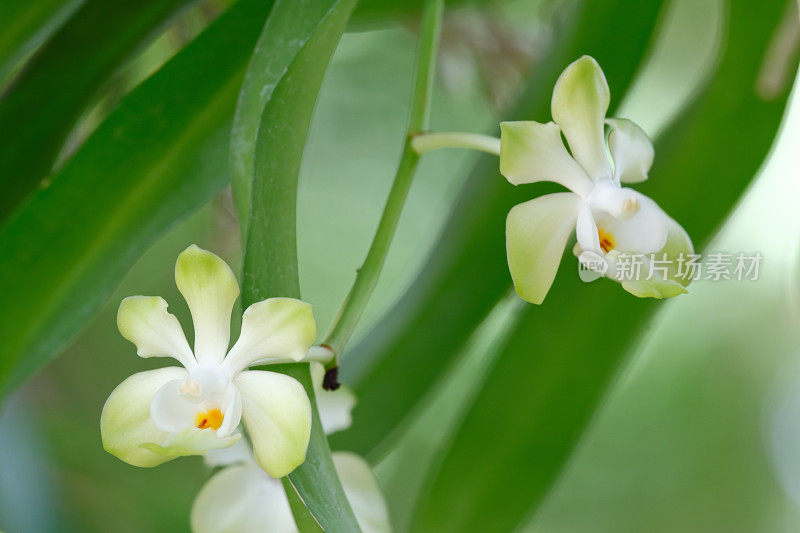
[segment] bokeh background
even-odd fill
[[[690,293],[663,304],[628,360],[552,493],[523,529],[532,532],[798,531],[800,524],[800,279],[798,268],[800,168],[800,98],[793,93],[778,139],[750,189],[707,250],[761,252],[764,257],[758,282],[702,282],[692,285]],[[102,451],[98,420],[106,396],[127,375],[163,363],[136,357],[134,347],[117,333],[114,314],[121,298],[133,294],[163,295],[185,325],[189,315],[171,276],[176,255],[192,242],[214,251],[238,266],[238,233],[229,190],[174,227],[141,258],[106,305],[64,353],[5,403],[0,421],[0,527],[7,531],[187,531],[190,504],[210,472],[200,458],[184,458],[150,470],[132,468]],[[375,28],[363,23],[344,36],[326,76],[318,103],[300,182],[299,227],[300,267],[304,299],[313,302],[320,331],[326,330],[367,249],[391,183],[407,114],[415,41],[415,21],[401,26]],[[513,0],[447,11],[432,116],[433,129],[491,132],[519,91],[526,75],[547,52],[567,0]],[[509,297],[490,315],[422,413],[375,466],[398,531],[408,530],[411,513],[441,444],[449,439],[466,405],[498,354],[492,350],[520,304]],[[664,128],[702,83],[715,61],[724,12],[722,0],[672,0],[662,15],[657,45],[618,113],[641,124],[652,137]],[[382,278],[357,335],[361,335],[397,300],[421,266],[476,155],[446,150],[425,157],[412,190]],[[125,90],[143,79],[219,13],[225,3],[203,1],[185,13],[113,77],[111,90],[86,113],[74,139],[91,131]],[[797,11],[788,2],[786,28],[775,30],[790,59],[798,43]],[[754,91],[795,82],[768,71]]]

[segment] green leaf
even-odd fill
[[[0,3],[0,21],[2,21],[2,32],[0,32],[0,84],[7,75],[18,67],[18,63],[34,50],[76,10],[84,0],[38,0],[36,1],[7,1]]]
[[[530,517],[550,488],[601,401],[606,388],[660,302],[633,298],[613,283],[581,283],[575,273],[575,258],[565,257],[564,268],[544,306],[529,306],[472,406],[437,474],[430,479],[429,493],[416,514],[417,530],[457,531],[469,528],[510,530]],[[721,61],[710,83],[698,99],[656,143],[656,162],[642,191],[657,199],[667,212],[681,222],[697,244],[706,242],[748,185],[770,147],[782,117],[788,94],[786,86],[763,97],[755,92],[783,6],[779,4],[757,5],[747,0],[731,0]],[[794,77],[796,56],[782,58]]]
[[[290,0],[277,1],[258,42],[239,98],[231,144],[232,178],[235,201],[246,244],[245,249],[242,300],[244,306],[274,296],[300,297],[296,237],[297,180],[316,98],[327,66],[344,29],[355,0],[316,0],[300,4]],[[287,477],[318,524],[326,531],[360,531],[359,527],[336,474],[327,440],[319,422],[308,365],[288,365],[283,371],[301,381],[312,399],[313,425],[305,462]]]
[[[497,157],[487,155],[479,163],[469,179],[431,258],[407,294],[342,362],[343,381],[354,388],[361,401],[354,409],[354,427],[331,438],[335,448],[350,449],[374,458],[384,450],[375,448],[382,443],[392,443],[392,433],[409,415],[417,402],[451,364],[471,333],[510,287],[505,247],[505,218],[512,206],[532,198],[531,189],[512,187],[499,175]],[[612,98],[619,100],[624,93],[648,45],[661,2],[650,2],[633,11],[623,0],[586,2],[577,7],[566,26],[559,32],[564,38],[533,75],[516,111],[507,117],[514,120],[535,119],[549,121],[552,89],[557,77],[568,63],[586,53],[595,57],[603,67],[612,90]],[[607,30],[610,26],[618,29],[611,36]]]
[[[338,532],[361,531],[359,526],[343,491],[338,476],[331,459],[331,452],[321,424],[308,364],[289,364],[278,367],[274,365],[270,367],[270,371],[277,371],[293,377],[302,383],[306,390],[312,403],[313,418],[312,423],[312,434],[307,453],[305,462],[287,477],[291,485],[306,507],[306,511],[298,513],[293,509],[296,523],[303,533],[321,530]],[[289,495],[290,503],[293,496]]]
[[[293,74],[287,71],[298,59],[298,55],[308,44],[317,31],[327,31],[321,25],[334,19],[340,11],[333,12],[332,6],[341,2],[328,1],[312,1],[301,6],[279,1],[268,20],[254,50],[238,99],[231,137],[231,179],[238,218],[241,222],[243,237],[251,223],[251,196],[256,170],[256,152],[259,146],[255,141],[259,135],[259,126],[264,123],[268,128],[281,128],[280,133],[291,134],[292,138],[283,139],[278,135],[268,135],[270,131],[264,130],[264,142],[281,143],[277,146],[265,146],[266,149],[292,150],[286,157],[272,158],[265,154],[265,164],[299,165],[308,129],[302,125],[310,120],[317,91],[298,84],[292,89],[303,91],[292,99],[311,101],[309,106],[275,105],[274,101],[286,96],[275,92],[292,82],[280,82]],[[314,81],[312,74],[321,79],[326,61],[321,71],[307,74]],[[286,116],[264,116],[264,113],[285,112]],[[283,231],[288,237],[289,241],[294,241],[294,231]],[[298,61],[313,61],[317,58],[303,57]],[[290,165],[285,171],[290,175],[295,173]],[[287,218],[293,222],[295,217],[293,210]],[[297,293],[299,288],[293,286],[286,289]],[[293,187],[289,187],[288,194],[293,197]],[[289,263],[297,262],[287,258]]]
[[[4,218],[48,174],[72,127],[112,72],[166,20],[191,0],[145,0],[114,2],[106,0],[88,0],[37,52],[0,103],[0,123],[15,126],[0,128],[0,174],[7,177],[4,183],[4,193],[0,198],[0,219]]]
[[[405,21],[420,14],[425,0],[360,0],[351,18],[350,27],[357,29],[368,28],[380,25],[384,25],[388,22],[396,23]],[[448,0],[447,9],[466,5],[473,6],[484,4],[499,3],[495,0]]]
[[[302,533],[309,533],[322,531],[319,525],[304,504],[288,477],[285,477],[281,479],[284,490],[290,505],[291,510],[297,529]]]
[[[0,323],[0,394],[9,392],[59,351],[82,327],[108,296],[139,255],[174,222],[202,204],[226,184],[226,139],[238,89],[246,66],[248,52],[253,46],[271,5],[260,0],[241,0],[210,26],[200,36],[127,97],[53,179],[50,186],[37,192],[0,230],[0,307],[9,311]]]

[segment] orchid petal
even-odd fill
[[[679,259],[683,258],[684,261],[694,254],[694,248],[690,237],[683,227],[675,220],[667,216],[668,232],[667,242],[664,246],[656,255],[660,257],[664,255],[670,260],[670,266],[667,277],[679,283],[685,287],[691,283],[692,278],[690,272],[680,272],[679,263]]]
[[[152,399],[150,407],[150,415],[155,425],[162,431],[169,433],[177,433],[188,427],[194,427],[196,414],[202,409],[197,402],[189,401],[182,393],[180,389],[186,378],[182,377],[171,381],[165,384],[160,388]]]
[[[229,266],[215,254],[193,245],[182,252],[178,257],[175,270],[175,279],[179,290],[185,299],[192,314],[195,336],[194,348],[197,361],[201,363],[206,362],[220,363],[224,357],[230,341],[230,322],[233,305],[239,294],[239,288],[234,275]]]
[[[153,398],[150,408],[150,414],[153,421],[160,430],[170,433],[177,433],[189,428],[196,427],[198,414],[211,409],[219,409],[223,416],[221,425],[217,428],[217,436],[221,438],[226,437],[235,430],[241,419],[241,400],[238,390],[229,381],[222,392],[213,390],[208,394],[203,394],[202,386],[196,395],[187,394],[184,390],[187,378],[171,380],[160,388]],[[197,373],[192,373],[187,377],[196,384]]]
[[[578,194],[587,194],[591,187],[591,181],[583,170],[567,151],[564,145],[559,127],[553,122],[543,124],[531,121],[519,121],[500,123],[501,133],[500,171],[513,185],[517,185],[542,181],[552,181],[560,184]]]
[[[388,509],[377,480],[370,467],[364,459],[350,452],[333,452],[332,458],[343,489],[356,517],[358,524],[365,533],[387,533],[393,531],[390,524]]]
[[[163,441],[167,435],[156,427],[150,416],[150,404],[156,393],[168,382],[185,377],[187,373],[185,369],[178,367],[168,367],[137,373],[129,377],[116,387],[107,400],[102,411],[100,423],[102,440],[105,450],[131,465],[142,467],[152,467],[174,458],[154,453],[139,446],[144,443]]]
[[[679,273],[679,256],[686,258],[695,252],[690,238],[683,228],[672,219],[667,216],[668,238],[665,246],[653,255],[654,260],[666,260],[666,276],[662,276],[660,271],[654,269],[654,274],[651,279],[629,280],[622,281],[622,285],[625,290],[638,297],[669,298],[688,292],[685,288],[691,281],[691,277],[688,272]],[[650,268],[650,258],[645,258],[643,267],[649,274]]]
[[[591,207],[587,204],[583,204],[580,208],[577,217],[576,231],[577,243],[583,251],[595,252],[594,253],[602,256],[602,252],[599,237],[598,229],[591,211]]]
[[[640,298],[650,298],[662,299],[669,298],[689,292],[682,285],[673,280],[657,280],[656,278],[649,280],[644,279],[640,280],[625,280],[621,283],[623,288],[628,292]]]
[[[168,435],[162,442],[151,442],[140,444],[142,448],[171,458],[190,455],[203,455],[213,450],[232,446],[242,437],[239,433],[225,437],[221,437],[212,429],[201,429],[194,427],[189,427],[177,433]]]
[[[616,218],[624,219],[628,219],[635,215],[639,209],[638,193],[632,189],[628,188],[621,188],[618,183],[611,180],[602,180],[595,183],[593,188],[587,200],[595,210],[602,210]]]
[[[389,521],[389,512],[378,482],[366,461],[354,453],[346,452],[333,452],[333,464],[342,483],[342,487],[359,525],[365,533],[387,533],[393,530]]]
[[[280,481],[270,478],[254,464],[227,467],[215,475],[206,483],[196,498],[192,508],[190,521],[193,533],[220,533],[227,532],[248,533],[260,533],[265,531],[265,525],[269,524],[268,531],[278,533],[293,533],[297,531],[291,510]]]
[[[354,393],[344,385],[340,385],[336,390],[325,390],[322,385],[325,372],[323,364],[311,363],[311,370],[312,381],[320,418],[324,433],[328,435],[349,428],[352,424],[352,411],[356,403],[356,398]]]
[[[273,477],[278,478],[287,475],[304,461],[311,431],[311,408],[309,399],[303,386],[296,380],[288,376],[272,372],[250,370],[238,374],[234,381],[242,396],[242,413],[244,422],[252,441],[256,460],[263,470]]]
[[[568,239],[576,223],[577,214],[581,203],[580,197],[572,193],[556,193],[546,195],[516,206],[509,212],[506,225],[507,256],[511,274],[516,290],[520,297],[530,302],[538,304],[542,303],[554,279]]]
[[[196,498],[191,511],[190,522],[193,533],[221,533],[226,532],[249,533],[261,533],[267,530],[276,533],[293,533],[297,531],[291,510],[280,481],[268,477],[255,464],[245,464],[225,468],[209,479]]]
[[[303,301],[291,298],[272,298],[251,304],[243,314],[241,333],[239,338],[231,349],[223,364],[233,375],[256,361],[267,358],[286,358],[297,361],[303,359],[314,341],[317,333],[311,305]]]
[[[603,71],[594,59],[588,56],[584,56],[571,64],[563,71],[555,85],[551,105],[551,113],[567,140],[573,156],[593,181],[612,178],[611,168],[605,147],[604,121],[610,99],[609,89]]]
[[[608,139],[609,147],[614,164],[614,180],[618,183],[638,183],[646,180],[654,159],[655,152],[651,141],[642,129],[632,121],[625,119],[607,119],[606,122],[611,128]]]
[[[238,426],[241,420],[242,414],[242,402],[241,395],[237,387],[231,385],[230,390],[230,398],[225,408],[223,421],[217,431],[219,437],[225,437],[231,434]]]
[[[631,189],[622,189],[630,194],[638,200],[639,208],[635,215],[630,218],[626,219],[605,216],[596,218],[597,226],[613,235],[616,249],[620,251],[638,254],[649,254],[660,250],[666,244],[668,233],[668,216],[654,201],[646,196]]]
[[[117,322],[118,328],[123,337],[136,345],[138,355],[143,358],[156,357],[173,357],[187,368],[192,368],[195,364],[195,360],[180,324],[175,316],[167,312],[168,304],[163,298],[154,296],[130,296],[121,301],[117,316]]]
[[[249,462],[255,464],[251,448],[245,438],[241,438],[233,445],[227,448],[212,450],[205,454],[203,458],[205,463],[211,467],[215,467],[230,466],[236,464]]]

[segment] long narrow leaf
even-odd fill
[[[194,210],[227,183],[225,138],[246,63],[270,6],[262,0],[241,0],[161,69],[129,95],[52,180],[52,184],[37,194],[0,229],[0,308],[11,310],[0,324],[0,393],[5,394],[54,356],[100,306],[142,251],[179,218]]]
[[[0,100],[0,158],[0,174],[3,178],[3,193],[0,197],[0,219],[6,216],[49,172],[69,132],[103,82],[138,45],[171,15],[191,0],[126,0],[122,1],[88,0],[37,52],[8,92]]]
[[[245,252],[242,299],[244,307],[269,296],[300,297],[296,237],[297,180],[316,98],[326,69],[355,4],[355,0],[317,0],[301,4],[288,0],[276,3],[257,45],[239,98],[231,146],[233,183],[236,204],[246,243]],[[359,527],[339,481],[316,407],[308,365],[288,365],[282,371],[300,381],[306,389],[314,407],[311,437],[305,462],[289,475],[289,481],[318,524],[326,531],[358,531]]]
[[[2,24],[2,30],[0,34],[0,82],[17,68],[20,61],[34,50],[76,10],[84,0],[40,0],[27,2],[17,1],[7,1],[0,3],[0,20]]]

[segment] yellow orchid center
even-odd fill
[[[602,229],[598,229],[598,234],[600,245],[602,249],[606,254],[615,248],[615,240],[613,234]]]
[[[222,424],[224,416],[219,409],[211,409],[207,411],[197,413],[195,420],[195,424],[197,428],[202,429],[211,428],[209,429],[217,430]]]

